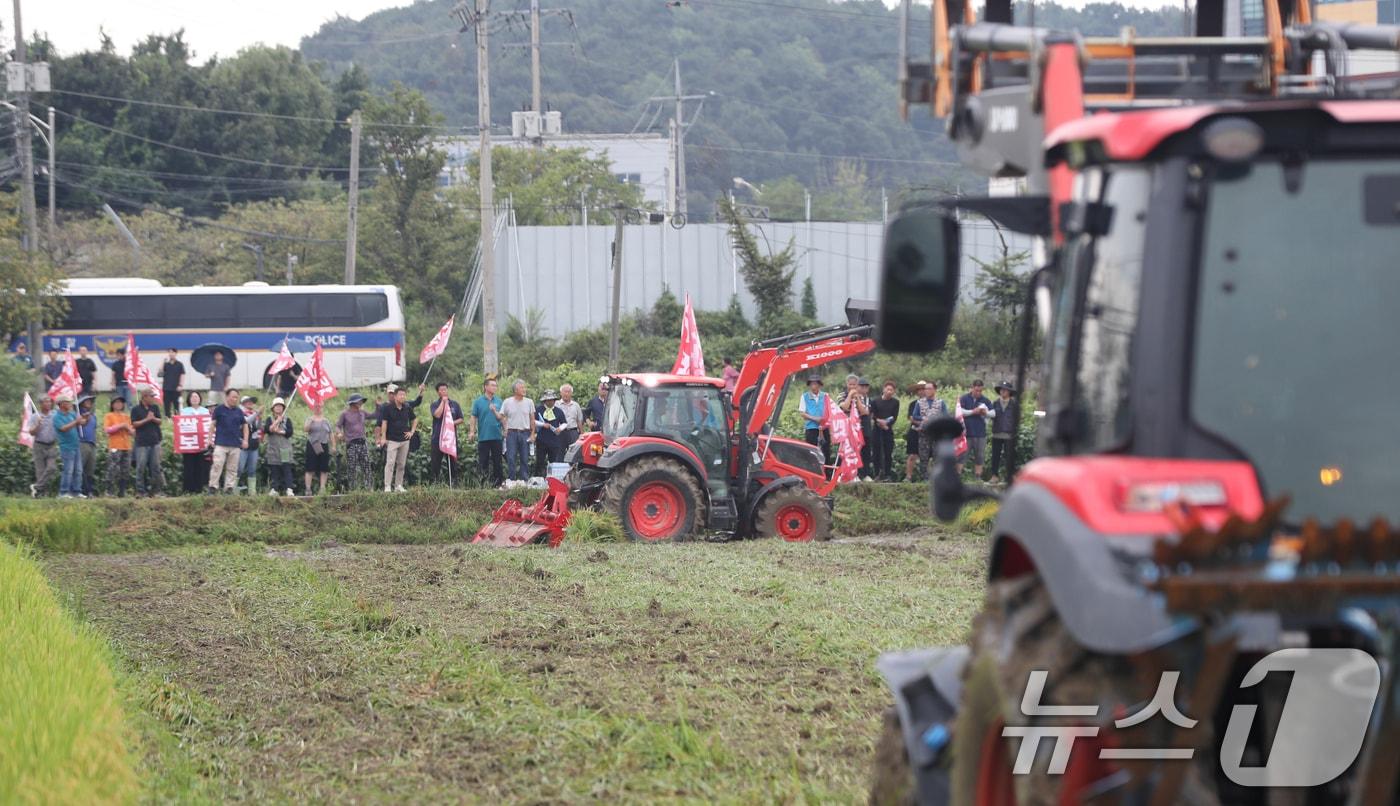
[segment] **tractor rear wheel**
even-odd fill
[[[983,611],[975,618],[969,659],[951,742],[946,749],[952,804],[987,806],[998,804],[1036,805],[1078,802],[1077,792],[1110,773],[1098,758],[1098,739],[1077,739],[1064,775],[1048,775],[1042,753],[1028,775],[1012,775],[1019,739],[1002,737],[1004,725],[1025,723],[1019,706],[1031,670],[1048,671],[1042,705],[1098,705],[1100,715],[1147,700],[1154,693],[1137,680],[1126,658],[1096,654],[1078,645],[1059,618],[1041,579],[1033,575],[990,583]],[[890,708],[877,746],[870,800],[871,804],[904,804],[916,801],[915,782],[896,711]],[[1200,763],[1193,763],[1177,796],[1177,803],[1211,806],[1219,802]]]
[[[826,541],[830,539],[832,522],[831,512],[821,498],[805,486],[792,486],[774,492],[765,498],[755,516],[753,533],[755,537],[777,536],[788,542]]]
[[[703,496],[700,485],[690,471],[675,461],[657,457],[647,457],[633,460],[612,474],[604,486],[601,500],[602,508],[617,517],[629,539],[640,542],[661,542],[682,540],[700,529]]]

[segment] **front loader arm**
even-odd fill
[[[757,397],[747,418],[742,424],[745,435],[751,438],[759,435],[781,405],[787,385],[792,376],[824,365],[857,357],[872,352],[878,346],[870,336],[870,326],[861,326],[848,333],[799,346],[771,348],[757,352],[772,354],[763,356],[767,365],[756,383]],[[736,384],[736,396],[741,396],[742,387]]]

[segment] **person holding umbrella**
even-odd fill
[[[210,379],[211,397],[217,397],[224,392],[231,370],[231,365],[225,363],[225,356],[221,350],[214,350],[212,358],[212,363],[206,367],[204,374]]]

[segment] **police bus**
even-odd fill
[[[276,358],[275,346],[284,338],[322,345],[327,371],[336,385],[346,388],[405,380],[404,317],[396,286],[352,285],[275,286],[252,282],[239,286],[168,287],[154,280],[134,278],[69,279],[65,291],[69,311],[62,322],[44,329],[44,351],[88,348],[98,368],[94,386],[103,391],[113,389],[112,365],[131,332],[153,377],[173,346],[186,366],[184,389],[207,389],[210,382],[190,365],[191,352],[204,345],[224,345],[235,354],[228,385],[243,388],[266,388],[268,368]],[[309,351],[293,352],[303,365],[311,359]],[[36,367],[47,359],[35,356]]]

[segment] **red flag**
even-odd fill
[[[23,402],[23,414],[17,439],[17,443],[26,447],[32,447],[34,443],[34,436],[27,430],[30,417],[38,413],[37,408],[28,392],[25,392]]]
[[[672,370],[672,374],[694,376],[705,376],[705,368],[702,345],[689,294],[686,294],[680,340],[677,357]]]
[[[824,424],[829,430],[831,442],[837,449],[840,461],[835,472],[838,483],[847,483],[855,480],[862,465],[860,450],[864,443],[864,437],[860,427],[860,417],[856,406],[852,405],[850,413],[842,412],[839,407],[827,406]]]
[[[439,437],[439,451],[450,456],[454,459],[458,458],[457,437],[455,424],[450,404],[445,400],[440,404],[443,408]]]
[[[969,445],[965,430],[965,419],[960,409],[956,413],[956,419],[964,428],[954,440],[954,444],[955,454],[960,458],[969,451]]]
[[[319,405],[338,394],[338,390],[334,384],[324,366],[323,349],[321,345],[317,344],[310,364],[303,372],[297,381],[296,387],[308,404],[314,406]]]
[[[49,397],[55,400],[61,395],[67,395],[75,401],[80,394],[82,386],[80,377],[70,348],[64,352],[66,356],[63,370],[48,390]]]
[[[144,388],[151,388],[156,401],[163,401],[161,386],[155,383],[148,368],[142,362],[134,339],[134,335],[129,333],[128,338],[124,380],[130,388],[139,391]]]
[[[296,361],[289,349],[286,340],[284,339],[277,358],[268,370],[268,375],[273,375],[295,366]]]
[[[445,324],[420,353],[420,364],[427,363],[445,352],[453,327],[455,319],[455,314]]]

